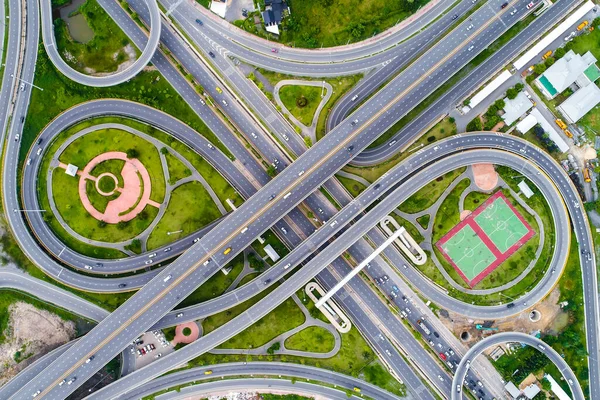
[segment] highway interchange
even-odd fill
[[[240,210],[244,208],[257,209],[264,208],[266,204],[270,205],[277,204],[278,208],[273,207],[278,212],[269,219],[263,218],[264,220],[260,219],[252,225],[252,227],[249,232],[249,236],[253,237],[258,233],[263,231],[289,212],[293,206],[302,200],[312,192],[318,186],[329,178],[339,167],[341,165],[345,164],[354,153],[349,155],[347,149],[342,146],[335,144],[335,139],[330,139],[336,135],[336,130],[333,130],[328,136],[328,140],[331,145],[328,149],[325,145],[319,144],[309,151],[306,156],[300,158],[293,164],[289,167],[285,169],[284,173],[281,173],[277,179],[276,178],[277,183],[267,184],[264,189],[262,189],[254,196],[248,200]],[[356,152],[363,148],[382,132],[385,130],[385,127],[390,125],[391,121],[397,120],[399,116],[406,112],[402,108],[391,107],[390,108],[389,112],[379,114],[383,114],[380,120],[374,120],[371,124],[370,115],[374,114],[372,110],[378,110],[382,108],[384,104],[391,104],[390,99],[398,96],[398,90],[388,90],[387,86],[385,89],[378,94],[370,101],[365,104],[355,115],[359,116],[360,123],[368,126],[358,128],[362,130],[361,137],[357,137],[355,141],[352,142]],[[304,171],[301,163],[314,164],[316,160],[320,160],[325,157],[323,155],[331,153],[332,153],[333,162],[328,163],[334,165],[327,165],[328,170],[313,174],[316,178],[311,178],[311,182],[304,182],[309,180],[304,178],[303,181],[298,184],[294,190],[292,198],[289,202],[284,202],[282,198],[285,192],[281,192],[272,202],[267,199],[277,190],[268,189],[274,185],[293,185],[295,180],[297,180],[297,175],[300,171]],[[573,219],[576,227],[575,232],[580,242],[580,246],[583,248],[591,248],[591,245],[588,240],[586,244],[586,236],[589,241],[589,231],[587,233],[587,227],[581,225],[585,225],[585,214],[581,212],[581,209],[575,208],[574,199],[571,195],[570,201],[566,204]],[[186,262],[191,264],[195,262],[194,260],[199,259],[203,262],[207,259],[207,255],[200,256],[197,254],[204,254],[211,251],[209,249],[215,248],[216,241],[209,241],[208,238],[203,238],[202,241],[207,241],[202,252],[199,248],[203,246],[198,245],[190,250],[177,260],[172,266],[168,267],[171,271],[176,271],[175,266],[180,265],[186,266]],[[39,250],[39,247],[34,240],[29,246],[22,246],[32,252],[29,256],[39,262],[41,267],[51,269],[57,263],[47,256],[41,255],[45,252]],[[391,86],[401,87],[400,85],[403,80],[406,82],[419,80],[419,73],[418,69],[422,66],[419,65],[414,67],[413,75],[405,74],[408,70],[398,76]],[[446,70],[442,68],[437,73],[437,68],[435,68],[436,74],[431,78],[431,82],[425,82],[424,89],[429,91],[443,80],[444,71]],[[492,21],[489,28],[490,35],[490,39],[486,41],[482,39],[480,45],[482,49],[493,37],[493,35],[498,35],[504,28],[505,24],[493,24]],[[592,297],[586,299],[586,312],[588,312],[588,308],[591,308],[590,315],[597,315],[597,307],[593,306],[596,302],[594,294],[594,290],[586,290]],[[170,305],[165,302],[159,306],[161,307],[153,310],[154,317],[159,316],[169,311],[171,307],[178,302],[177,299],[173,299]],[[446,65],[447,71],[455,70],[463,63],[466,62],[464,44],[463,47],[463,53],[456,57],[462,59],[455,64],[453,64],[449,61],[447,67]],[[27,94],[19,94],[17,97],[17,102],[15,106],[17,110],[25,110],[26,108]],[[151,321],[145,321],[135,327],[132,322],[132,328],[128,334],[131,337],[136,337],[138,333],[143,331],[144,329],[140,330],[140,326],[144,326],[148,327]],[[223,265],[227,262],[227,259],[218,253],[211,256],[211,263]],[[248,240],[244,241],[240,240],[236,237],[236,241],[230,242],[234,245],[234,249],[236,252],[242,249],[248,244]],[[351,131],[348,126],[340,126],[337,130],[337,135],[341,137],[348,137]],[[136,282],[131,282],[131,287],[138,287],[147,282],[152,274],[148,274],[146,275],[137,275],[140,277],[144,276],[144,278],[140,278],[140,280]],[[192,277],[197,279],[196,282],[185,282],[189,293],[190,289],[200,284],[201,280],[211,273],[206,273],[203,278],[192,276]],[[290,282],[290,284],[301,281],[301,278],[296,279],[296,275],[305,270],[314,260],[306,265],[290,279],[287,280],[284,284]],[[588,282],[595,282],[595,277],[593,261],[591,266],[584,266],[584,272],[587,270],[594,277],[588,276],[591,280]],[[427,58],[427,56],[423,64],[425,68],[429,68],[435,66],[435,60],[433,57]],[[243,212],[237,212],[228,217],[233,221],[247,220],[249,216],[235,216],[235,214],[243,214]],[[423,97],[423,92],[415,91],[413,100],[413,97],[407,98],[406,103],[409,103]],[[10,186],[11,184],[9,179],[4,179],[5,188],[10,189],[4,193],[16,193],[14,186]],[[147,288],[151,285],[147,285],[134,297],[141,296],[146,290],[146,296],[151,296],[154,294]],[[27,397],[27,390],[31,390],[33,384],[40,384],[41,380],[36,379],[35,382],[30,383],[23,392],[23,398]],[[337,257],[345,248],[338,247],[338,248],[330,250],[333,254],[328,257]],[[226,228],[222,234],[231,236],[238,227],[242,226],[238,221],[236,227],[227,231]],[[106,356],[117,354],[120,350],[113,346],[113,349],[106,351]],[[30,21],[35,19],[37,13],[33,12],[28,13],[27,23],[30,24]],[[573,194],[574,190],[570,187],[561,188],[561,193],[569,193]],[[82,285],[86,285],[90,278],[90,277],[80,277],[80,281]],[[13,129],[12,133],[17,130],[19,127],[15,118],[13,118]],[[72,272],[67,272],[67,269],[64,269],[63,275],[73,274],[75,280],[79,274]],[[250,169],[254,164],[254,168],[259,168],[253,160],[249,160],[248,163]],[[320,244],[325,242],[319,240],[311,245],[315,248],[320,246]],[[18,149],[10,151],[11,147],[9,143],[9,152],[18,157]],[[30,73],[32,78],[33,71],[29,70],[30,71],[25,70],[21,76],[25,77],[27,77],[26,73]],[[156,283],[157,289],[161,289],[160,286],[162,286],[158,280],[151,281]],[[269,148],[265,147],[262,151],[263,154],[273,154],[268,152]],[[457,42],[452,42],[451,39],[448,45],[455,48]],[[31,56],[35,59],[35,54],[31,55],[31,52],[25,52],[25,57]],[[332,148],[339,148],[338,153],[333,153],[329,150]],[[5,175],[11,169],[16,170],[16,168],[8,168],[4,167]],[[22,237],[30,237],[30,235],[25,233],[26,228],[22,232]],[[180,296],[185,296],[185,291],[175,292]],[[593,376],[594,372],[591,364],[590,366],[590,375]],[[260,171],[263,174],[257,173],[257,176],[264,178],[264,172]],[[590,341],[588,338],[588,345],[593,346],[594,340]],[[564,0],[557,3],[557,5],[567,4]],[[21,218],[11,218],[11,225],[16,220]],[[218,271],[218,267],[216,264],[211,270]],[[13,205],[14,204],[18,206],[17,199],[15,196]],[[11,182],[16,182],[16,174],[10,178],[15,179]],[[311,175],[307,168],[305,176]],[[31,198],[24,194],[22,198],[26,199]],[[5,199],[5,204],[10,204],[10,200]],[[424,153],[423,159],[426,159],[428,153]],[[101,360],[99,359],[97,365],[101,367]],[[219,225],[212,231],[215,232],[219,229]],[[107,283],[107,285],[112,285],[114,291],[114,283]],[[489,21],[489,15],[485,14],[482,22],[486,16]],[[314,276],[314,271],[312,275],[307,272],[307,276],[310,275],[310,277]],[[304,246],[310,248],[311,244],[309,243]],[[127,343],[128,341],[122,339],[122,343]],[[69,122],[77,121],[77,117]],[[61,125],[57,123],[57,129],[61,127]],[[543,168],[543,160],[536,160],[538,161],[542,161],[542,165],[539,165]],[[183,269],[180,268],[179,273],[183,273]],[[588,336],[592,330],[590,330],[588,326]],[[80,342],[75,346],[83,346]],[[506,309],[502,310],[495,310],[498,311],[502,311],[506,313]],[[328,251],[330,246],[322,251]],[[167,272],[161,272],[163,277]],[[27,37],[28,42],[31,39],[30,36]],[[35,179],[35,175],[32,175],[31,179]],[[17,234],[17,237],[21,238],[21,234]],[[589,350],[593,354],[593,347]],[[78,375],[81,375],[80,372],[81,367],[78,371]],[[372,229],[373,224],[367,227]],[[411,93],[406,93],[406,95],[414,95]],[[354,238],[356,239],[362,235],[358,235]],[[159,52],[155,57],[160,57]],[[56,271],[53,275],[59,275]],[[252,321],[252,318],[244,322]],[[597,318],[591,320],[597,322]],[[81,358],[81,362],[85,360],[85,358]],[[398,107],[403,103],[400,101]],[[279,183],[282,181],[290,183]],[[13,230],[16,225],[17,224],[13,224]],[[98,279],[99,282],[105,279]],[[154,58],[152,62],[156,64]],[[244,120],[241,116],[239,120]],[[86,379],[80,379],[80,381],[84,381]],[[70,125],[67,121],[66,126]],[[36,8],[34,4],[33,6],[34,10]],[[23,64],[27,66],[28,62]],[[410,106],[406,105],[404,109]],[[193,140],[197,141],[197,134],[196,138]],[[11,165],[14,167],[17,163]],[[11,209],[9,206],[5,209]],[[156,368],[158,369],[159,365],[157,364]],[[532,180],[536,177],[533,175]],[[513,22],[517,20],[515,17]],[[85,112],[81,116],[85,116]],[[247,132],[244,128],[243,132]],[[238,154],[234,154],[238,158]],[[8,165],[6,161],[4,165]],[[239,184],[237,180],[235,184]],[[47,260],[43,260],[45,256]],[[300,257],[300,261],[304,258]],[[91,367],[87,369],[91,371]],[[86,107],[82,106],[83,110]],[[251,195],[250,190],[248,195]],[[578,231],[577,227],[581,228]],[[4,91],[5,85],[4,84],[3,89]],[[309,154],[314,152],[316,154]],[[431,180],[432,176],[428,178]],[[341,211],[344,212],[346,208]],[[492,314],[497,316],[499,314]],[[167,357],[163,360],[166,361]],[[33,39],[37,41],[37,38]],[[457,37],[455,40],[459,40]],[[441,61],[444,61],[443,57]],[[135,308],[135,305],[131,306]],[[232,329],[230,326],[228,329]],[[104,361],[108,361],[109,358]],[[89,340],[92,341],[91,337]],[[231,118],[236,118],[232,116]],[[414,165],[419,165],[418,163]],[[279,203],[284,203],[280,205]],[[580,221],[576,223],[575,221]],[[29,64],[30,68],[31,64]],[[286,292],[280,291],[284,293]],[[536,291],[536,293],[540,293]],[[362,122],[367,121],[369,122]]]

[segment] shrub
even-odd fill
[[[479,116],[477,116],[471,121],[467,124],[466,129],[467,132],[478,131],[482,130],[482,124],[480,119]]]
[[[137,149],[131,148],[132,149],[128,149],[126,152],[127,157],[131,159],[139,157],[139,153]]]

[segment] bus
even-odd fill
[[[288,193],[284,195],[283,199],[286,199],[291,196],[291,192],[288,192]]]
[[[229,254],[231,251],[232,250],[231,247],[229,247],[222,253],[225,255]]]
[[[577,31],[580,31],[586,27],[589,23],[586,19],[585,21],[584,21],[580,24],[577,26]]]
[[[549,50],[542,56],[542,60],[545,60],[551,56],[553,52],[551,51],[553,50]]]
[[[568,127],[567,126],[561,119],[556,119],[555,121],[558,126],[563,130],[564,130]]]

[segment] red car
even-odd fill
[[[446,358],[445,354],[441,353],[439,353],[440,358],[445,361],[446,361],[447,357]]]
[[[278,53],[278,50],[276,48],[272,48],[271,51],[274,53]]]
[[[534,6],[534,2],[532,2],[527,5],[527,9],[530,9]]]

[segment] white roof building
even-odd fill
[[[534,127],[538,122],[536,118],[532,115],[531,114],[527,116],[516,125],[516,130],[524,134]]]
[[[505,389],[510,395],[513,399],[517,399],[521,394],[521,391],[516,387],[512,381],[510,381],[505,385]]]
[[[65,171],[66,174],[71,176],[74,177],[76,176],[78,169],[77,165],[69,164],[68,165]]]
[[[532,399],[542,390],[537,385],[532,383],[523,390],[523,395],[528,399]]]
[[[265,246],[264,249],[267,254],[271,259],[274,262],[276,262],[280,257],[274,249],[270,244],[269,244]]]
[[[565,101],[557,107],[557,108],[569,123],[575,123],[596,106],[600,101],[600,88],[595,84],[590,84],[578,90]]]
[[[521,181],[518,185],[519,188],[524,195],[528,198],[532,197],[534,194],[525,181]]]
[[[227,9],[227,2],[217,1],[211,1],[210,8],[211,11],[216,14],[222,18],[225,18],[225,16]]]
[[[547,98],[553,98],[562,92],[575,82],[581,87],[587,86],[591,82],[584,73],[587,69],[597,61],[595,57],[589,51],[582,55],[577,54],[571,50],[558,60],[551,66],[539,77],[535,81],[536,84]]]
[[[551,386],[551,390],[554,394],[559,400],[571,400],[570,396],[566,393],[558,383],[551,375],[545,373],[544,377],[550,382]]]
[[[492,93],[497,89],[512,76],[508,70],[504,70],[499,76],[494,79],[481,90],[472,97],[469,103],[469,107],[473,108],[479,104]]]
[[[532,103],[523,91],[520,91],[515,99],[511,100],[507,98],[504,98],[505,105],[504,110],[505,112],[502,118],[505,122],[506,125],[511,125],[529,110],[533,107]]]

